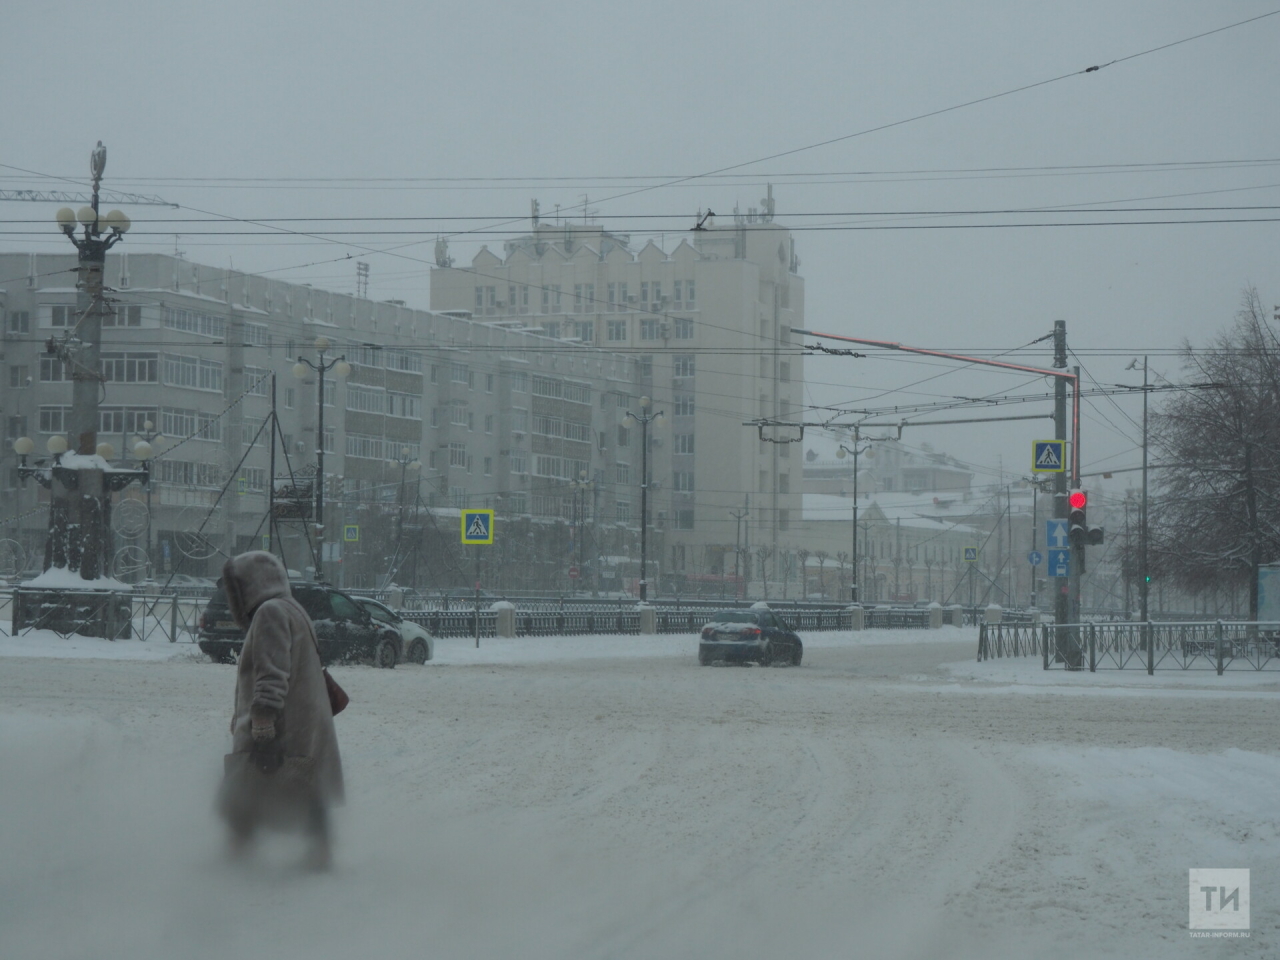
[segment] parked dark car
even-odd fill
[[[733,662],[756,662],[763,666],[769,666],[779,661],[799,666],[803,655],[802,641],[782,619],[768,609],[719,610],[702,629],[699,648],[699,664],[706,666],[716,661]]]
[[[378,666],[392,668],[398,662],[402,642],[399,632],[391,625],[377,622],[351,597],[327,584],[293,581],[290,585],[293,596],[309,614],[315,629],[322,663],[371,660]],[[225,594],[219,585],[214,591],[199,621],[199,648],[216,662],[234,663],[244,642],[244,635],[232,618]]]

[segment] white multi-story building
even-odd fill
[[[630,358],[637,392],[617,398],[639,414],[638,395],[651,397],[650,411],[663,411],[664,418],[650,427],[649,469],[650,559],[658,563],[649,580],[689,591],[733,574],[735,548],[772,549],[782,563],[804,542],[801,526],[802,449],[798,443],[764,442],[747,422],[761,418],[793,419],[800,413],[804,365],[793,327],[803,327],[804,290],[791,233],[766,214],[751,212],[732,223],[639,242],[596,225],[536,222],[531,233],[507,241],[501,257],[484,247],[468,266],[453,267],[443,256],[431,276],[432,309],[517,329],[535,329],[561,344],[581,343]],[[596,441],[619,515],[638,516],[641,476],[640,429],[622,410]],[[794,438],[794,432],[770,431],[770,439]],[[734,516],[747,509],[745,524]]]
[[[601,438],[613,445],[638,392],[633,357],[470,316],[435,314],[157,255],[109,255],[105,275],[110,307],[102,333],[100,436],[126,458],[148,423],[161,435],[149,499],[136,485],[123,496],[151,502],[150,543],[155,572],[214,573],[220,555],[259,545],[265,531],[271,460],[267,423],[274,404],[279,424],[275,477],[314,474],[317,444],[325,449],[327,542],[336,543],[347,525],[364,526],[321,571],[331,578],[364,583],[380,572],[405,528],[405,505],[413,507],[408,536],[431,542],[422,578],[444,586],[470,581],[457,555],[456,509],[465,506],[495,507],[510,533],[491,554],[520,574],[506,588],[551,587],[570,565],[560,542],[571,522],[584,559],[632,553],[636,536],[633,486],[602,482],[618,474]],[[23,544],[29,567],[39,568],[47,513],[42,489],[18,483],[11,440],[30,435],[42,457],[48,437],[64,432],[71,399],[71,374],[44,344],[74,328],[75,255],[0,255],[0,314],[4,367],[0,399],[6,429],[4,539]],[[291,372],[300,354],[315,361],[317,337],[330,340],[329,360],[345,355],[351,374],[326,378],[323,436],[317,437],[319,410],[315,373],[300,382]],[[300,523],[281,528],[291,566],[314,566]],[[194,541],[189,532],[204,524],[204,536]],[[139,544],[136,531],[121,542]]]

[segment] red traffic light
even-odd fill
[[[1069,498],[1069,504],[1071,508],[1077,510],[1084,509],[1087,504],[1087,496],[1085,492],[1081,490],[1077,490],[1070,493]]]

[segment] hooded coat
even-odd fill
[[[224,565],[222,582],[234,620],[247,633],[238,664],[232,732],[232,753],[253,753],[255,746],[251,733],[251,715],[274,716],[278,742],[275,746],[287,758],[309,758],[314,770],[311,801],[327,805],[343,799],[344,784],[338,744],[322,666],[311,621],[302,606],[291,596],[286,569],[273,554],[256,550],[233,557]],[[236,805],[237,798],[223,796],[224,808]],[[235,789],[229,780],[223,789]]]

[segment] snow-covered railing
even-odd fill
[[[1040,657],[1044,669],[1135,669],[1153,672],[1156,668],[1212,671],[1280,669],[1280,622],[1236,621],[1214,621],[1077,623],[1060,625],[1046,624],[1035,627],[1008,623],[984,624],[980,627],[978,661],[1007,656]]]

